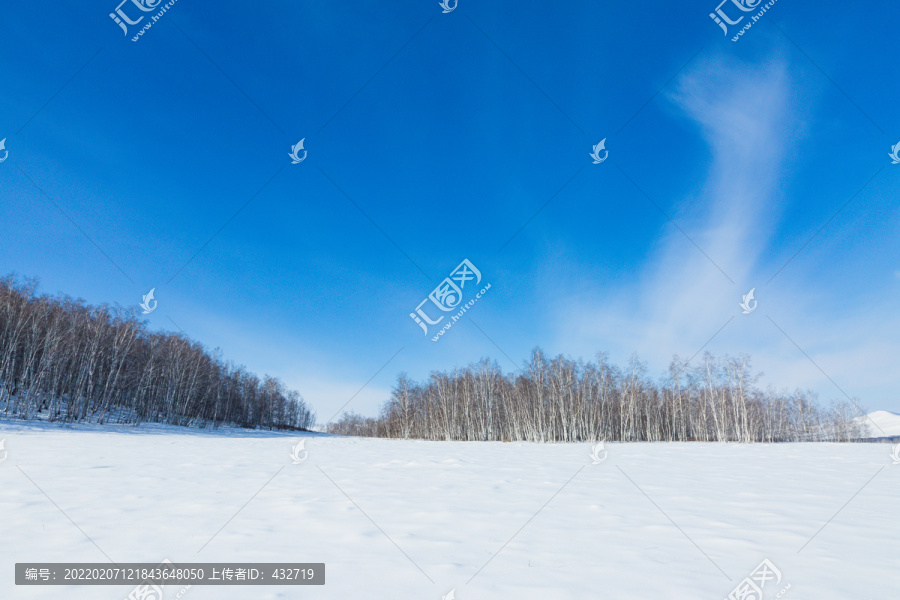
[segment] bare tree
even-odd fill
[[[64,296],[54,297],[36,295],[37,283],[32,280],[18,281],[13,275],[0,279],[0,412],[4,417],[28,419],[42,413],[55,422],[140,423],[147,421],[183,425],[213,426],[232,423],[247,427],[309,429],[316,419],[297,392],[290,391],[276,378],[259,379],[181,335],[154,333],[132,312],[120,307],[92,306]]]
[[[621,370],[609,363],[606,353],[598,353],[596,362],[583,363],[565,357],[547,358],[540,349],[535,349],[525,369],[519,374],[503,375],[496,363],[487,360],[450,372],[434,372],[425,384],[416,384],[403,373],[377,419],[368,419],[350,413],[328,427],[330,432],[338,434],[446,440],[609,441],[710,441],[769,442],[827,440],[845,441],[860,435],[853,417],[859,413],[848,403],[837,403],[826,409],[819,406],[809,392],[780,393],[759,389],[748,356],[717,358],[707,353],[694,368],[675,356],[666,377],[654,383],[646,374],[646,367],[635,355],[630,358],[627,369]]]

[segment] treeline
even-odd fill
[[[759,388],[747,356],[717,358],[708,353],[692,367],[676,357],[665,376],[656,381],[646,375],[646,367],[635,355],[623,369],[610,364],[604,353],[594,362],[575,361],[561,356],[550,359],[538,348],[520,373],[504,375],[496,363],[486,360],[455,371],[433,373],[426,383],[417,383],[402,375],[377,419],[348,414],[327,428],[333,434],[434,440],[584,441],[729,441],[747,442],[846,441],[860,436],[854,417],[862,412],[845,401],[823,409],[810,392],[783,393]]]
[[[254,428],[287,429],[312,427],[316,418],[296,391],[287,390],[277,378],[259,377],[229,363],[181,335],[151,332],[133,311],[118,307],[92,306],[65,296],[52,297],[36,294],[36,280],[20,281],[9,275],[0,279],[0,417],[28,419],[41,414],[57,422],[120,423],[137,424],[147,422],[206,427],[225,424]]]

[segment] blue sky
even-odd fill
[[[93,302],[136,306],[151,287],[159,304],[148,320],[154,329],[182,331],[254,371],[278,376],[303,394],[324,422],[353,396],[347,408],[374,415],[401,370],[417,379],[489,356],[511,371],[536,347],[589,360],[600,350],[621,364],[636,351],[654,375],[665,371],[673,355],[750,353],[765,386],[811,388],[825,401],[853,395],[868,409],[899,410],[900,298],[900,169],[887,155],[900,138],[895,31],[900,8],[886,1],[858,10],[844,3],[779,1],[735,43],[730,38],[754,13],[722,5],[731,18],[748,15],[725,36],[709,16],[717,3],[474,3],[463,0],[447,15],[436,3],[177,1],[137,42],[119,28],[109,16],[117,2],[6,5],[0,25],[0,131],[10,155],[0,166],[1,272],[40,277],[44,292],[61,292]],[[492,288],[436,343],[408,315],[464,258],[475,264]],[[591,147],[605,137],[608,160],[592,165]],[[753,287],[758,309],[744,315],[737,303]],[[293,166],[287,153],[303,137],[308,156]],[[133,19],[142,14],[130,1],[121,8]]]

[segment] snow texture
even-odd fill
[[[772,599],[790,583],[781,599],[882,599],[898,597],[900,464],[891,464],[891,444],[797,444],[607,443],[603,461],[593,465],[590,444],[554,444],[404,441],[222,430],[212,433],[164,426],[60,428],[44,424],[0,424],[7,455],[0,468],[0,599],[122,600],[133,587],[15,587],[13,563],[43,561],[202,562],[326,562],[326,585],[319,587],[191,587],[182,599],[439,599],[455,589],[455,599],[723,599],[766,558],[781,571],[782,581],[766,585],[763,599]],[[303,438],[307,458],[295,465],[290,451]],[[181,588],[167,586],[165,600],[173,600]]]

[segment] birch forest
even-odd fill
[[[308,429],[316,419],[297,392],[289,390],[278,380],[267,376],[262,379],[210,352],[183,335],[150,332],[133,310],[107,306],[91,306],[68,297],[37,295],[37,282],[8,276],[0,279],[0,417],[23,419],[42,417],[54,422],[121,423],[137,424],[147,422],[204,427],[226,424],[252,428],[285,429]]]
[[[812,393],[799,391],[788,393],[759,389],[748,357],[717,358],[707,353],[692,366],[675,357],[667,373],[656,381],[647,375],[646,366],[634,355],[624,368],[612,365],[605,354],[598,355],[595,361],[586,363],[563,357],[549,358],[537,348],[525,368],[515,374],[503,374],[496,363],[487,360],[450,372],[433,373],[425,383],[417,383],[402,374],[378,418],[367,418],[350,413],[328,427],[330,433],[406,439],[558,442],[609,441],[720,441],[753,442],[848,441],[861,435],[853,418],[865,414],[850,402],[835,403],[826,408],[818,405]]]

